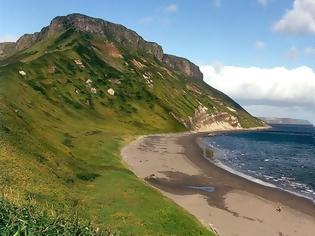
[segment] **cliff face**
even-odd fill
[[[26,34],[19,38],[16,43],[16,50],[23,50],[30,47],[31,46],[38,40],[38,37],[39,33],[35,33],[33,34]]]
[[[163,62],[169,67],[173,69],[181,72],[187,76],[193,79],[198,79],[202,80],[203,79],[203,75],[200,70],[199,67],[194,64],[188,60],[187,59],[171,55],[165,54],[164,54],[163,58]]]
[[[16,43],[12,42],[3,42],[5,43],[0,43],[0,59],[12,54],[13,53],[14,53],[16,49],[15,50]]]
[[[237,117],[230,114],[226,112],[221,112],[214,114],[209,114],[208,112],[208,108],[200,104],[193,115],[188,117],[188,120],[184,121],[184,125],[191,130],[202,132],[208,131],[223,130],[237,129],[241,128],[241,126]]]
[[[165,63],[168,67],[194,79],[202,79],[203,76],[198,67],[187,59],[174,56],[163,53],[163,49],[159,44],[152,42],[147,42],[135,32],[119,24],[115,24],[104,20],[87,16],[80,14],[72,14],[65,16],[59,16],[53,19],[48,27],[43,28],[41,31],[33,34],[24,34],[17,42],[12,44],[15,51],[20,51],[29,48],[35,43],[43,39],[57,35],[68,29],[73,29],[79,32],[86,32],[106,38],[110,41],[114,41],[127,48],[136,51],[152,55],[162,63]],[[3,53],[3,58],[7,55]],[[0,45],[0,51],[1,49],[1,43]]]
[[[56,32],[60,32],[64,28],[72,28],[78,31],[86,32],[105,37],[109,39],[109,40],[113,40],[128,48],[139,51],[143,51],[156,57],[160,61],[162,61],[163,53],[162,47],[156,43],[152,42],[147,42],[140,36],[135,32],[121,25],[112,23],[101,19],[94,18],[79,14],[70,14],[72,15],[58,17],[54,18],[51,23],[49,27],[49,33],[52,34]]]

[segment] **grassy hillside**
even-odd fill
[[[209,112],[232,112],[227,107],[237,110],[235,114],[243,127],[258,126],[259,122],[226,96],[210,87],[202,81],[192,80],[184,76],[180,72],[170,70],[153,56],[131,50],[118,44],[90,34],[76,32],[70,29],[62,33],[36,43],[31,47],[0,61],[0,181],[1,191],[6,199],[19,205],[23,204],[25,199],[30,199],[40,206],[49,206],[69,214],[75,210],[82,219],[93,222],[97,226],[109,229],[124,235],[211,235],[197,220],[158,192],[136,178],[121,161],[120,148],[140,134],[164,132],[179,132],[187,129],[173,117],[184,119],[193,114],[200,103],[208,107]],[[109,94],[108,89],[115,91],[114,95]]]

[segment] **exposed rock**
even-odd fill
[[[56,68],[54,67],[56,66],[49,66],[48,69],[48,73],[51,74],[55,73]]]
[[[187,59],[171,55],[165,54],[164,53],[163,60],[163,61],[166,65],[172,69],[176,70],[189,77],[193,79],[197,79],[201,80],[203,79],[203,75],[200,70],[198,66],[188,60]]]
[[[97,89],[93,87],[91,89],[91,93],[94,94],[98,93],[97,92]]]
[[[178,121],[178,122],[182,124],[187,128],[189,128],[187,122],[183,119],[178,116],[172,112],[168,113],[173,116],[174,119]]]
[[[200,90],[195,86],[189,85],[187,83],[186,87],[188,90],[198,94],[199,95],[201,95],[202,94]]]
[[[85,67],[81,60],[77,59],[76,60],[75,58],[74,63],[80,67],[81,68],[85,68]]]
[[[101,43],[97,43],[93,42],[93,46],[94,46],[100,50],[105,54],[110,56],[114,58],[123,58],[122,54],[120,52],[114,44],[115,43],[109,42]]]
[[[87,79],[85,83],[87,84],[91,84],[92,82],[92,80],[91,79]]]
[[[143,77],[145,80],[147,85],[151,88],[153,88],[153,80],[150,78],[152,78],[152,74],[148,72],[144,74],[143,73]]]
[[[17,40],[16,44],[16,48],[18,51],[21,50],[25,49],[29,47],[35,43],[33,42],[36,42],[38,38],[39,33],[36,33],[32,34],[25,34]]]
[[[135,59],[134,59],[131,61],[134,66],[139,69],[141,69],[145,66],[143,64]]]
[[[92,84],[92,81],[93,80],[89,79],[88,80],[87,79],[85,83],[87,88],[91,88]]]
[[[122,82],[118,79],[110,79],[109,82],[111,82],[113,84],[120,85],[121,83]]]
[[[110,88],[107,90],[107,93],[111,95],[112,96],[114,96],[115,92],[114,89]]]
[[[200,104],[192,117],[187,117],[189,118],[185,121],[184,125],[188,128],[195,131],[210,131],[217,130],[236,129],[241,128],[240,124],[237,117],[233,116],[226,112],[216,113],[218,114],[211,114],[213,115],[208,114],[208,110],[204,105]]]
[[[20,70],[19,73],[20,75],[25,76],[26,76],[26,72],[22,70]]]
[[[8,56],[14,53],[16,50],[15,45],[16,47],[16,43],[12,42],[2,42],[4,43],[0,43],[0,59]]]

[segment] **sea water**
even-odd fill
[[[212,160],[218,165],[234,173],[242,176],[258,183],[279,188],[310,199],[315,202],[315,130],[312,125],[273,125],[273,129],[262,131],[258,131],[238,132],[221,134],[204,138],[204,143],[214,150],[214,157]]]

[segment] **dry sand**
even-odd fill
[[[195,141],[204,134],[194,134],[184,133],[169,135],[155,135],[142,137],[126,146],[122,151],[122,157],[134,173],[140,178],[148,182],[199,219],[202,224],[209,228],[215,228],[221,236],[292,236],[315,236],[315,207],[312,202],[280,190],[260,185],[252,182],[230,173],[212,164],[202,156],[202,151]],[[215,192],[207,192],[203,190],[193,189],[188,186],[210,186],[215,188]],[[278,206],[282,207],[280,212],[276,210]]]

